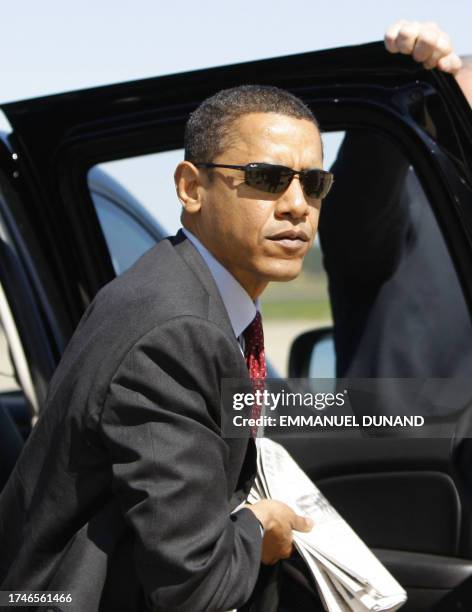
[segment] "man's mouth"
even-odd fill
[[[272,241],[287,249],[296,250],[306,246],[309,241],[309,235],[304,231],[299,229],[295,230],[293,229],[284,231],[268,236],[267,239]]]

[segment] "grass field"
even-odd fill
[[[291,300],[263,301],[262,308],[262,312],[265,320],[270,319],[298,319],[329,320],[331,319],[330,305],[328,300],[303,300],[289,299]]]

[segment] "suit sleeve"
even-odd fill
[[[241,606],[250,596],[257,578],[261,556],[261,537],[259,524],[253,513],[246,509],[230,515],[227,469],[229,458],[228,446],[220,434],[219,402],[221,378],[234,376],[237,354],[229,339],[213,323],[188,316],[177,318],[156,328],[144,336],[125,357],[112,380],[101,418],[102,432],[113,463],[114,492],[118,497],[125,517],[135,534],[135,556],[138,575],[153,610],[205,612],[222,611]]]
[[[335,179],[332,191],[323,204],[319,231],[325,266],[331,284],[344,286],[351,284],[369,286],[378,285],[391,275],[398,265],[408,230],[408,205],[403,193],[404,185],[409,165],[406,158],[396,147],[383,137],[367,130],[356,130],[347,133],[332,169]]]

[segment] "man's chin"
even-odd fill
[[[290,265],[284,264],[278,266],[272,269],[268,275],[270,282],[287,282],[293,280],[299,276],[302,270],[302,263],[295,265],[295,262],[291,261]]]

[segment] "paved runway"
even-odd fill
[[[283,377],[287,376],[287,370],[289,353],[290,347],[293,341],[297,336],[306,331],[330,325],[330,321],[317,321],[310,319],[293,320],[291,321],[272,319],[264,320],[264,334],[266,355],[273,365]]]

